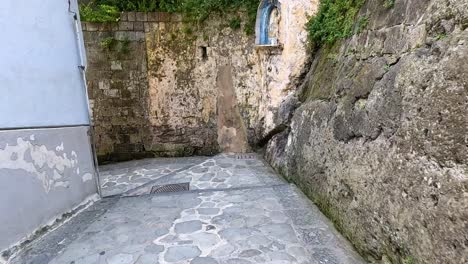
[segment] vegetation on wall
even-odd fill
[[[101,48],[105,51],[109,52],[114,51],[118,53],[116,54],[120,54],[124,55],[129,53],[130,51],[129,47],[130,45],[130,41],[127,37],[122,40],[118,40],[113,37],[107,37],[109,38],[104,38],[100,43]]]
[[[246,24],[246,33],[253,33],[254,29],[257,10],[260,0],[94,0],[89,3],[80,5],[81,18],[83,21],[98,22],[114,22],[119,20],[119,12],[124,11],[155,12],[153,11],[172,12],[177,12],[185,15],[186,19],[191,22],[202,22],[208,18],[212,14],[224,15],[229,14],[234,14],[241,10],[247,15],[243,18]],[[237,27],[236,23],[230,23],[232,27]]]
[[[97,22],[117,22],[120,17],[120,12],[118,8],[114,6],[106,5],[104,4],[94,5],[92,3],[88,4],[80,4],[80,15],[82,21]]]
[[[317,48],[327,44],[332,45],[336,40],[349,37],[353,34],[355,27],[355,23],[356,17],[360,9],[365,2],[365,0],[321,0],[320,3],[318,13],[310,19],[306,25],[309,35],[309,42],[313,48]],[[358,21],[360,29],[367,24],[367,19]]]

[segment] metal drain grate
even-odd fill
[[[250,159],[254,159],[255,157],[255,155],[253,154],[237,154],[236,159],[246,160]]]
[[[190,189],[190,183],[178,183],[178,184],[158,185],[151,188],[150,194],[160,193],[179,192],[189,191]]]

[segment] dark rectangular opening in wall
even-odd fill
[[[201,53],[201,57],[203,61],[207,60],[208,58],[208,52],[207,47],[203,46],[201,48],[200,46]]]

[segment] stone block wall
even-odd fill
[[[148,121],[148,91],[145,34],[142,22],[136,20],[135,14],[132,21],[123,21],[117,24],[82,23],[88,60],[87,76],[90,104],[93,111],[93,119],[95,126],[97,152],[100,160],[122,160],[147,156],[151,154],[146,151],[145,144],[150,139]]]

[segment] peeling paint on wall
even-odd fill
[[[93,175],[90,173],[85,173],[82,177],[82,181],[84,182],[91,181],[93,179]]]
[[[44,145],[35,144],[35,135],[30,135],[29,140],[21,137],[17,139],[16,145],[12,145],[6,144],[5,148],[0,148],[0,169],[23,170],[35,176],[41,182],[45,192],[49,193],[52,189],[60,187],[68,188],[70,179],[64,174],[66,169],[76,169],[76,172],[79,173],[78,162],[78,157],[75,151],[71,151],[70,154],[64,153],[65,148],[63,142],[54,148],[56,150],[50,150]],[[86,172],[83,176],[83,182],[87,181],[93,178],[92,174]]]

